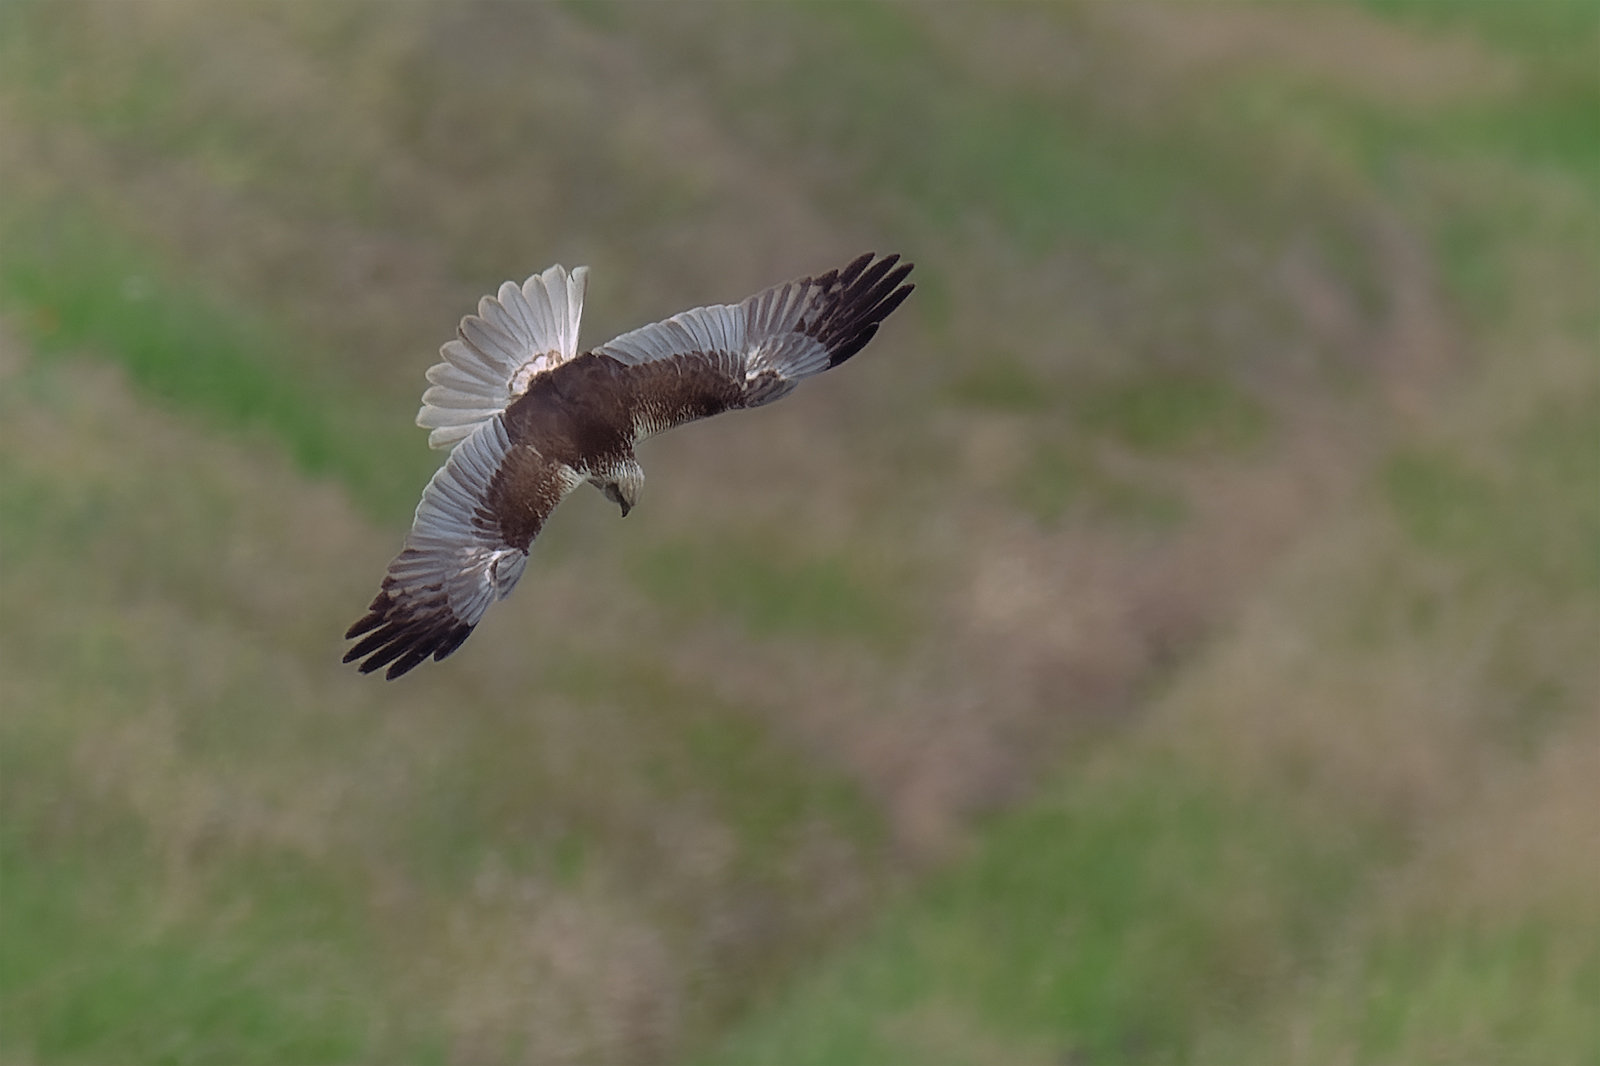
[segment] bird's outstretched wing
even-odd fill
[[[869,252],[839,270],[778,285],[736,304],[700,307],[621,335],[594,351],[629,366],[635,383],[635,436],[642,437],[731,408],[760,406],[786,395],[800,380],[838,365],[860,351],[914,287],[902,283],[913,267],[894,254],[878,260]]]
[[[453,447],[495,416],[525,390],[531,378],[575,357],[588,268],[579,267],[569,273],[558,264],[528,278],[521,287],[507,280],[495,296],[485,296],[479,302],[477,314],[462,318],[456,339],[441,346],[442,361],[426,371],[432,386],[425,392],[416,423],[432,430],[428,441],[433,448]]]
[[[386,678],[396,679],[431,655],[437,661],[457,650],[492,603],[508,595],[523,572],[532,540],[550,512],[580,481],[572,470],[512,443],[498,414],[480,426],[457,447],[426,487],[402,552],[393,560],[367,615],[350,627],[345,639],[363,638],[343,656],[345,663],[364,658],[359,669],[365,674],[388,665]]]

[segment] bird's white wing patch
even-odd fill
[[[505,408],[526,389],[531,378],[575,357],[588,270],[581,266],[569,272],[558,264],[528,278],[520,287],[508,280],[495,295],[481,298],[477,314],[463,317],[456,338],[441,347],[443,361],[428,369],[429,388],[415,422],[430,431],[430,447],[452,448]]]

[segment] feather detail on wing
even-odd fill
[[[897,267],[898,254],[876,260],[870,252],[841,269],[775,286],[740,303],[696,308],[619,336],[595,351],[638,370],[640,404],[636,430],[641,437],[732,407],[757,407],[786,395],[802,379],[832,368],[858,353],[915,286],[901,283],[913,268],[908,262]],[[664,377],[669,367],[680,382],[670,387]]]
[[[431,387],[425,392],[416,423],[430,430],[430,447],[451,448],[497,414],[526,389],[531,378],[575,357],[588,268],[578,267],[569,273],[558,264],[530,277],[519,287],[509,280],[501,286],[496,296],[485,296],[479,301],[478,313],[462,318],[457,337],[440,348],[444,360],[426,372]]]
[[[402,675],[431,655],[437,661],[457,650],[492,603],[508,595],[525,569],[530,543],[550,511],[580,480],[572,471],[510,441],[502,418],[493,417],[457,447],[426,487],[402,551],[391,564],[367,615],[348,629],[346,639],[364,638],[344,655],[344,662],[365,658],[359,669],[366,674],[387,665],[389,680]]]

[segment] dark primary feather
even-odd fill
[[[829,368],[835,367],[858,353],[874,336],[880,323],[913,291],[914,285],[899,285],[914,267],[909,262],[893,269],[900,256],[890,255],[869,266],[874,257],[871,252],[859,257],[841,271],[831,272],[815,280],[824,293],[815,310],[802,319],[801,331],[825,344],[829,353]]]
[[[399,603],[389,594],[396,581],[391,577],[385,577],[382,590],[369,607],[369,613],[346,631],[345,640],[367,637],[349,650],[342,659],[347,663],[366,657],[359,668],[362,673],[370,673],[387,665],[386,678],[392,680],[408,671],[431,655],[438,662],[453,653],[468,637],[475,626],[460,622],[453,616],[441,587],[433,595],[414,603]]]

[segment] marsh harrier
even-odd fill
[[[576,345],[588,268],[551,267],[518,286],[509,280],[460,323],[457,338],[440,349],[444,360],[431,368],[417,424],[431,430],[430,445],[452,452],[427,486],[401,553],[392,561],[367,614],[348,629],[346,639],[360,639],[343,657],[366,673],[387,666],[386,678],[395,679],[431,656],[440,661],[461,646],[491,604],[509,594],[526,567],[531,544],[555,506],[586,480],[627,513],[636,505],[645,478],[632,450],[638,441],[667,429],[732,409],[762,406],[788,394],[798,381],[837,366],[861,350],[914,287],[903,283],[913,266],[867,253],[840,270],[777,285],[740,303],[696,308],[632,331],[580,355]]]

